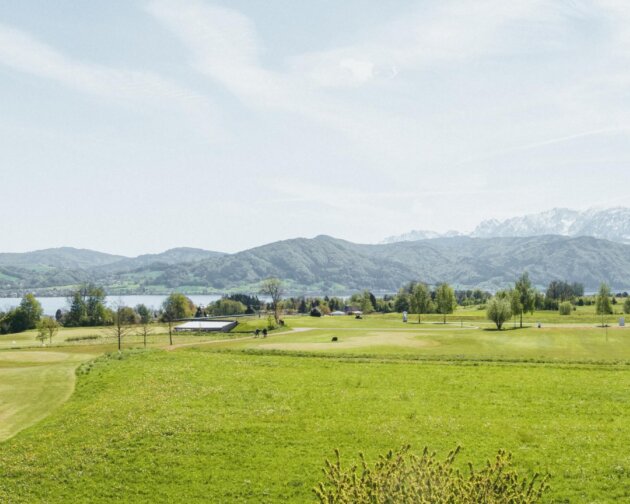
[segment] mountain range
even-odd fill
[[[580,211],[563,208],[555,208],[545,212],[516,217],[500,221],[495,219],[483,221],[471,233],[464,233],[457,231],[449,231],[444,233],[422,230],[416,230],[403,234],[386,238],[382,243],[389,243],[459,236],[467,236],[479,238],[506,237],[524,237],[546,235],[556,235],[573,237],[586,236],[608,240],[621,243],[630,244],[630,208],[617,207],[605,209],[591,209],[584,211]]]
[[[257,292],[260,281],[271,276],[282,278],[289,294],[346,294],[366,288],[379,293],[394,292],[407,281],[420,280],[432,284],[445,281],[459,288],[479,288],[492,291],[508,286],[524,271],[528,271],[535,285],[544,288],[552,279],[583,283],[587,290],[596,290],[601,281],[606,281],[616,290],[627,290],[630,285],[630,245],[584,236],[574,237],[543,235],[531,237],[506,237],[482,238],[459,236],[373,245],[357,244],[327,236],[279,241],[233,254],[183,248],[170,250],[163,253],[129,258],[92,251],[69,248],[51,249],[21,254],[0,254],[0,296],[20,295],[29,290],[41,295],[64,295],[77,284],[90,281],[103,285],[110,294],[164,294],[176,289],[190,293]]]

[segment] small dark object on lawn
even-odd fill
[[[266,328],[262,330],[263,338],[266,338],[267,336],[267,330]]]
[[[260,329],[256,329],[255,332],[255,336],[257,339],[260,335]]]
[[[337,342],[338,341],[338,337],[334,336],[333,336],[331,341],[333,342]]]
[[[355,319],[362,319],[362,316],[361,315],[357,315],[356,314]]]
[[[279,319],[279,324],[280,326],[284,326],[285,324],[284,320],[283,319]]]

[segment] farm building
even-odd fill
[[[174,328],[175,332],[227,332],[234,328],[239,323],[236,321],[210,320],[195,320],[193,321],[188,321]]]

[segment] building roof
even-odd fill
[[[179,330],[189,330],[193,331],[198,330],[220,330],[235,323],[232,321],[189,321],[179,325],[174,329]]]

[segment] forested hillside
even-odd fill
[[[360,245],[326,236],[310,239],[300,238],[276,242],[234,254],[224,254],[196,249],[175,249],[164,253],[130,258],[70,249],[56,249],[25,254],[0,254],[0,290],[5,295],[30,290],[60,294],[70,286],[89,281],[104,285],[111,293],[159,293],[178,288],[194,292],[225,292],[239,290],[256,290],[258,282],[273,275],[284,280],[294,293],[311,292],[342,293],[366,288],[375,291],[392,292],[409,280],[422,280],[429,283],[448,282],[460,288],[477,288],[493,290],[507,286],[523,271],[528,271],[534,283],[542,287],[553,280],[567,280],[583,283],[587,290],[595,290],[601,281],[607,281],[613,288],[627,289],[630,284],[630,246],[586,237],[573,238],[551,235],[525,238],[483,238],[455,237],[377,245]]]

